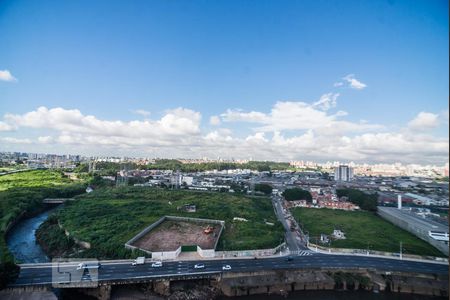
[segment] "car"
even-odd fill
[[[222,268],[222,270],[231,270],[231,266],[229,265],[224,265]]]
[[[289,256],[285,259],[288,261],[292,261],[295,259],[291,256]]]
[[[194,267],[196,269],[201,269],[205,268],[205,265],[203,264],[195,264]]]
[[[157,262],[153,262],[151,265],[151,267],[162,267],[162,262],[160,261],[155,261]]]
[[[77,270],[88,269],[98,269],[102,266],[101,265],[100,263],[80,263],[79,265],[78,263]]]

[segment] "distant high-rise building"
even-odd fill
[[[346,165],[341,165],[335,168],[335,180],[338,181],[349,181],[353,179],[353,168],[350,167]]]

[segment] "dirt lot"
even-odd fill
[[[213,249],[215,242],[219,237],[218,236],[220,229],[220,225],[216,224],[210,224],[214,226],[213,232],[207,235],[202,231],[207,227],[208,223],[199,223],[191,222],[173,221],[169,220],[164,222],[135,242],[132,245],[152,252],[173,251],[182,246],[198,245],[203,249]]]

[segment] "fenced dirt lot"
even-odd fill
[[[132,245],[152,252],[173,251],[177,249],[181,246],[186,246],[197,245],[204,249],[213,249],[221,228],[219,224],[214,224],[178,221],[166,220],[154,229],[136,241]],[[213,231],[209,234],[206,234],[202,231],[209,225],[214,227]]]

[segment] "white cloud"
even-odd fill
[[[361,90],[367,87],[368,86],[355,78],[354,74],[350,74],[344,77],[343,76],[343,80],[347,82],[351,88]]]
[[[12,82],[16,82],[18,80],[9,72],[11,71],[5,70],[0,70],[0,81]]]
[[[33,142],[29,139],[25,138],[24,139],[11,137],[0,137],[0,141],[5,142],[3,143],[16,144],[30,144]]]
[[[253,112],[248,112],[246,113],[239,109],[235,110],[228,109],[225,113],[221,114],[221,116],[224,121],[231,122],[264,122],[267,118],[267,117],[264,113],[252,111]]]
[[[339,94],[324,94],[319,101],[312,104],[313,105],[303,102],[277,102],[268,114],[260,112],[244,112],[240,110],[228,110],[221,115],[224,121],[229,122],[246,122],[259,124],[262,126],[254,128],[255,131],[268,132],[287,130],[304,130],[313,129],[327,131],[333,130],[333,132],[359,131],[366,130],[377,130],[383,127],[377,124],[355,123],[339,120],[339,118],[348,115],[343,111],[339,111],[335,114],[329,114],[324,110],[336,104],[336,100]]]
[[[328,93],[323,95],[322,95],[320,99],[316,102],[313,105],[313,106],[323,110],[328,110],[331,108],[332,108],[336,107],[337,103],[337,98],[339,97],[339,93]]]
[[[11,131],[15,129],[14,127],[9,124],[8,124],[4,122],[0,121],[0,132],[3,131]]]
[[[277,102],[268,113],[254,111],[228,110],[220,117],[227,122],[243,122],[255,127],[251,133],[240,131],[236,134],[226,128],[217,128],[206,133],[200,129],[201,113],[180,107],[166,112],[160,119],[150,120],[136,120],[127,122],[118,120],[103,120],[91,115],[87,115],[76,109],[52,108],[41,107],[33,111],[22,114],[6,114],[0,124],[9,130],[16,130],[24,136],[22,131],[46,132],[37,138],[0,137],[1,144],[6,148],[19,144],[32,144],[32,152],[50,143],[55,149],[67,149],[75,154],[83,148],[87,155],[112,155],[116,154],[161,157],[199,157],[250,158],[265,160],[282,160],[287,161],[295,159],[334,160],[347,160],[373,162],[438,163],[448,161],[448,137],[442,138],[416,131],[406,130],[407,123],[403,129],[389,132],[385,127],[365,121],[353,122],[346,119],[347,112],[339,111],[333,114],[318,108],[317,102],[313,104],[301,102]],[[440,119],[445,118],[445,111],[438,114]],[[423,114],[418,114],[418,119],[424,121]],[[246,129],[245,123],[239,129]],[[325,101],[331,104],[332,100]]]
[[[411,129],[418,130],[426,130],[438,127],[440,123],[439,116],[438,114],[435,114],[427,112],[420,112],[415,118],[408,123],[408,125]]]
[[[211,116],[210,119],[209,123],[211,124],[209,125],[217,126],[221,124],[221,121],[219,116]]]
[[[60,134],[58,142],[66,144],[70,143],[77,144],[107,144],[111,145],[118,144],[143,145],[148,144],[165,144],[173,142],[183,143],[191,137],[201,134],[199,126],[201,118],[201,114],[188,109],[180,108],[169,110],[166,113],[160,120],[148,120],[142,121],[136,120],[127,122],[121,121],[117,121],[101,120],[91,115],[84,115],[78,110],[74,109],[70,110],[61,108],[57,108],[49,109],[45,107],[41,107],[36,110],[21,115],[13,114],[5,114],[2,127],[17,128],[52,129]]]
[[[54,139],[53,138],[52,136],[41,136],[39,137],[38,138],[38,142],[42,144],[47,144],[52,143]]]
[[[151,113],[151,112],[141,109],[136,109],[138,110],[133,110],[131,111],[132,113],[140,115],[144,117],[149,117]]]

